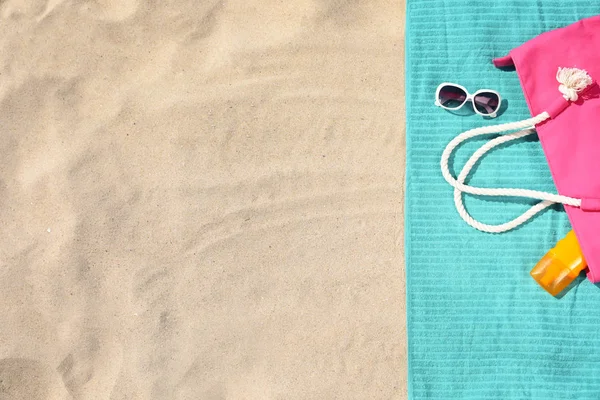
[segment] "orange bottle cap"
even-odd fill
[[[548,292],[554,296],[558,295],[561,292],[574,281],[582,270],[587,266],[576,238],[575,234],[572,230],[565,238],[558,242],[556,246],[547,253],[536,265],[530,272],[531,276]]]

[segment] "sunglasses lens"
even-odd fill
[[[447,85],[442,87],[439,91],[438,100],[440,104],[444,107],[448,109],[454,109],[458,108],[463,105],[467,97],[467,93],[462,89],[458,87],[454,86]]]
[[[499,97],[497,94],[490,92],[479,92],[474,98],[474,104],[479,113],[486,115],[494,114],[498,109],[500,104]]]

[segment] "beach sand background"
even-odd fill
[[[404,4],[396,0],[227,0],[223,1],[53,0],[1,0],[0,9],[0,400],[95,399],[406,399],[406,351],[403,240],[404,132]]]

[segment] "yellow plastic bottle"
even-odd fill
[[[571,230],[564,238],[557,243],[555,247],[550,250],[546,254],[536,265],[530,272],[531,276],[548,292],[554,296],[558,295],[562,291],[587,267],[586,263],[574,232]]]

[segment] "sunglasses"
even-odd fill
[[[452,83],[441,83],[436,90],[436,96],[435,105],[448,110],[457,110],[464,106],[467,101],[471,101],[475,112],[480,115],[495,118],[500,107],[501,101],[501,97],[499,93],[493,90],[487,89],[481,89],[471,95],[463,86]]]

